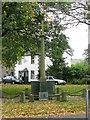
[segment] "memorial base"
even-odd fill
[[[48,96],[47,87],[47,82],[45,80],[41,80],[40,83],[40,89],[39,96],[39,100],[48,100]]]
[[[34,97],[34,100],[48,100],[48,96],[51,96],[51,100],[52,98],[52,97],[55,93],[55,82],[53,81],[48,81],[44,80],[38,81],[39,80],[35,81],[31,81],[31,93]]]
[[[48,92],[39,92],[39,100],[48,100]]]

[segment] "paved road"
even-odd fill
[[[64,116],[50,117],[44,117],[30,118],[9,118],[5,119],[7,118],[4,119],[4,118],[1,120],[86,120],[85,116],[86,118],[85,114],[81,114],[83,115],[80,114],[78,115],[70,115]]]

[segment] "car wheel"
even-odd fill
[[[11,84],[15,84],[14,80]]]
[[[57,85],[58,85],[58,82],[54,83]]]

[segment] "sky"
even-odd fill
[[[69,44],[74,51],[73,55],[74,54],[72,57],[74,59],[83,59],[84,57],[82,54],[84,53],[84,49],[87,49],[88,47],[88,26],[85,24],[81,24],[76,27],[77,26],[75,26],[66,30],[65,33],[68,38],[69,36]]]

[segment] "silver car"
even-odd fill
[[[46,81],[55,81],[55,84],[60,85],[61,84],[65,85],[66,83],[66,81],[64,80],[57,79],[52,76],[47,76],[46,79]]]

